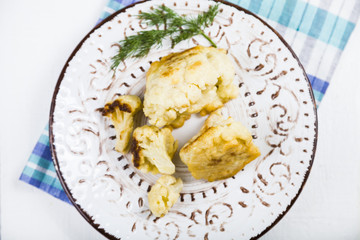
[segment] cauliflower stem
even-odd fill
[[[149,206],[152,213],[157,217],[163,217],[176,202],[178,200],[181,191],[183,187],[183,183],[180,178],[176,179],[175,177],[167,175],[162,175],[156,182],[154,186],[152,186],[151,190],[148,195]]]
[[[115,150],[123,154],[128,152],[129,148],[129,142],[133,128],[134,122],[133,118],[136,113],[141,109],[141,101],[139,97],[131,95],[124,95],[117,98],[113,103],[107,103],[102,110],[102,115],[110,118],[114,126],[116,133],[116,139]]]
[[[175,171],[175,166],[172,161],[172,158],[177,149],[178,145],[171,134],[171,128],[166,127],[162,129],[158,129],[157,127],[153,126],[143,126],[135,129],[133,136],[133,144],[132,149],[134,166],[141,170],[145,172],[150,172],[154,174],[160,173],[165,174],[173,174]]]

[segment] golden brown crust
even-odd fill
[[[180,158],[187,166],[194,178],[199,179],[205,179],[209,181],[221,180],[233,176],[243,168],[250,162],[257,158],[261,154],[252,141],[251,135],[245,127],[240,123],[235,121],[231,118],[224,120],[219,109],[211,114],[198,134],[193,137],[180,151]]]
[[[118,100],[115,100],[115,101],[111,103],[107,103],[101,110],[101,112],[103,116],[107,116],[108,114],[113,113],[116,109],[117,108],[121,111],[131,113],[133,111],[130,105],[126,103],[122,103]]]
[[[140,155],[141,147],[140,147],[138,142],[134,137],[132,140],[130,152],[132,153],[133,157],[132,159],[133,163],[136,168],[139,168],[140,164]]]
[[[144,98],[144,113],[149,119],[150,124],[160,127],[170,125],[176,128],[181,127],[191,114],[200,112],[201,115],[205,115],[221,107],[228,101],[237,97],[238,93],[238,88],[233,84],[235,73],[233,65],[225,50],[211,47],[197,46],[181,52],[173,53],[164,57],[159,61],[152,63],[146,75],[146,90]]]

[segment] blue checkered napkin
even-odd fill
[[[329,85],[331,78],[340,58],[342,52],[354,28],[360,13],[360,1],[356,0],[307,0],[309,1],[297,0],[232,0],[231,2],[235,3],[257,14],[261,17],[277,30],[285,39],[296,53],[304,67],[307,73],[313,89],[317,105],[319,105]]]
[[[331,78],[340,58],[342,52],[354,28],[360,13],[360,0],[354,0],[247,0],[231,0],[229,1],[251,11],[261,17],[279,32],[291,46],[304,66],[312,85],[317,105],[319,105],[329,85]],[[50,152],[48,130],[48,125],[40,137],[26,165],[20,179],[66,202],[70,203],[56,175]],[[116,11],[137,1],[134,0],[109,0],[98,23]]]
[[[51,152],[49,144],[49,135],[48,124],[44,130],[35,146],[21,175],[20,180],[28,183],[66,202],[71,203],[64,191],[57,177],[53,162],[52,161]]]

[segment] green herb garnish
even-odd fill
[[[172,46],[172,48],[177,44],[194,36],[201,35],[208,40],[213,47],[217,47],[215,43],[204,33],[204,29],[212,24],[218,12],[218,5],[214,5],[209,8],[209,10],[200,14],[196,17],[190,18],[178,14],[171,9],[165,6],[160,6],[147,13],[139,13],[138,18],[145,21],[150,26],[156,26],[157,30],[141,31],[136,35],[130,36],[123,40],[119,41],[120,46],[118,54],[113,57],[112,58],[113,63],[111,67],[112,70],[116,69],[120,63],[128,57],[141,58],[148,54],[152,47],[158,48],[162,46],[162,42],[166,37],[170,37]]]

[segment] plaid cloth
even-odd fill
[[[329,85],[331,78],[340,58],[342,52],[354,28],[360,12],[360,1],[356,0],[247,0],[231,0],[229,1],[251,11],[265,20],[280,33],[291,46],[299,58],[306,70],[310,81],[312,85],[317,106],[319,105]],[[20,179],[66,202],[71,203],[62,188],[55,171],[51,156],[49,144],[48,125],[40,137],[26,165]],[[98,23],[116,11],[136,1],[137,0],[109,0]]]

